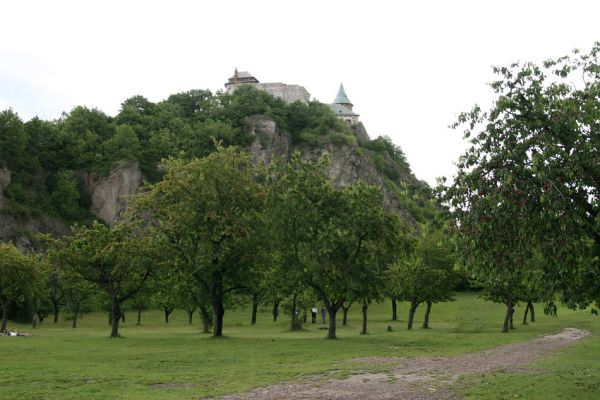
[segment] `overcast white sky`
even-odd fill
[[[447,128],[459,112],[468,110],[474,103],[488,104],[493,95],[486,85],[492,78],[491,65],[507,65],[514,61],[538,61],[566,54],[576,47],[587,50],[600,38],[600,1],[409,1],[260,1],[112,1],[54,1],[0,0],[0,109],[11,107],[26,120],[36,115],[50,120],[77,105],[96,107],[114,116],[124,99],[139,94],[158,102],[173,93],[193,89],[219,90],[235,68],[251,71],[261,82],[280,82],[303,85],[318,100],[331,103],[341,82],[371,136],[388,135],[402,147],[417,177],[434,185],[436,177],[454,175],[454,163],[465,147],[460,134]]]

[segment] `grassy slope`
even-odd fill
[[[585,327],[597,335],[575,346],[535,365],[553,372],[538,374],[494,374],[469,378],[461,383],[465,393],[477,397],[498,398],[520,394],[540,392],[547,398],[566,398],[587,389],[598,388],[600,373],[595,357],[600,349],[600,318],[592,317],[586,312],[559,311],[559,318],[546,317],[538,310],[538,322],[507,334],[498,334],[504,310],[501,306],[484,302],[471,295],[459,295],[457,301],[433,306],[430,330],[415,329],[411,332],[405,331],[406,304],[399,307],[401,321],[391,323],[389,303],[371,306],[369,336],[359,336],[360,316],[358,306],[353,306],[348,327],[339,329],[339,341],[323,340],[326,331],[310,323],[302,333],[287,331],[288,317],[282,314],[279,322],[273,323],[268,309],[264,308],[255,327],[249,325],[249,311],[243,310],[225,312],[225,339],[215,339],[199,333],[199,321],[189,326],[183,312],[173,314],[169,325],[165,326],[159,311],[145,313],[142,327],[134,326],[134,312],[127,313],[128,321],[122,328],[122,339],[108,339],[109,329],[104,314],[96,313],[86,316],[77,330],[71,330],[68,321],[62,321],[55,326],[48,320],[28,338],[0,338],[0,384],[3,398],[26,398],[151,399],[200,398],[239,391],[286,380],[295,380],[307,375],[325,375],[332,371],[337,375],[344,375],[363,367],[341,361],[358,356],[375,355],[401,356],[458,354],[531,338],[544,333],[558,331],[567,326]],[[26,326],[16,326],[21,330],[33,331]],[[393,326],[393,332],[387,332],[387,325]],[[512,388],[507,392],[500,390],[506,387]]]

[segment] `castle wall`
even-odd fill
[[[226,88],[228,93],[232,93],[239,87],[245,84],[250,84],[257,88],[266,92],[273,96],[281,99],[287,103],[292,103],[296,101],[300,101],[307,104],[310,100],[310,94],[303,86],[297,85],[289,85],[282,83],[242,83],[240,84],[234,84]]]
[[[274,96],[281,99],[287,103],[292,103],[296,101],[300,101],[307,104],[310,100],[310,94],[303,86],[297,85],[289,85],[281,83],[259,83],[254,86],[260,89],[265,91]]]

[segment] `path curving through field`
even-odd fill
[[[367,363],[385,363],[391,367],[388,373],[354,375],[346,379],[329,381],[324,383],[316,381],[303,383],[281,384],[255,389],[245,394],[224,396],[221,400],[236,400],[259,399],[264,400],[287,399],[313,399],[317,400],[332,399],[364,399],[369,400],[398,399],[460,399],[452,390],[452,385],[462,375],[485,372],[500,369],[510,371],[532,371],[524,367],[543,355],[567,346],[589,335],[588,331],[575,328],[566,328],[562,332],[525,342],[506,345],[478,352],[448,357],[419,357],[413,358],[371,357],[349,360]]]

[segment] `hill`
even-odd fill
[[[336,186],[344,186],[361,179],[382,188],[386,208],[400,214],[411,223],[430,219],[436,211],[430,202],[431,192],[428,186],[413,175],[402,150],[386,136],[371,140],[361,122],[351,124],[338,119],[327,105],[315,101],[287,103],[251,86],[244,86],[232,93],[212,93],[206,90],[193,90],[169,96],[166,100],[154,103],[141,96],[134,96],[124,101],[117,116],[109,116],[97,109],[78,106],[57,120],[47,121],[36,118],[24,122],[11,110],[0,112],[0,240],[12,240],[22,247],[35,246],[33,233],[42,232],[64,235],[72,223],[88,223],[97,218],[110,225],[125,207],[127,196],[135,193],[145,181],[154,182],[161,179],[160,160],[167,157],[195,158],[204,156],[215,150],[215,140],[227,146],[234,145],[252,152],[258,162],[268,163],[275,157],[289,158],[294,151],[300,151],[307,159],[317,159],[328,152],[330,159],[329,174]]]

